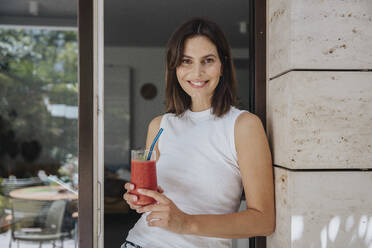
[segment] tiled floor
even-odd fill
[[[5,248],[9,247],[10,235],[11,235],[9,230],[8,232],[1,234],[0,235],[0,248]],[[39,247],[39,243],[35,242],[20,242],[19,244],[19,248],[35,248]],[[69,240],[64,240],[64,248],[75,248],[75,243],[73,239],[67,239]],[[42,248],[53,248],[52,243],[44,243],[42,246]],[[17,248],[17,242],[12,242],[12,248]],[[57,247],[61,247],[61,243],[59,241],[56,243]]]

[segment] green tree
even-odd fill
[[[19,176],[28,176],[36,172],[35,167],[39,166],[54,165],[54,170],[72,156],[77,156],[77,119],[53,116],[47,107],[56,104],[63,104],[69,106],[78,106],[78,84],[77,80],[78,58],[78,52],[77,33],[73,31],[57,31],[34,29],[0,29],[0,163],[2,174],[17,174],[17,165],[26,163],[28,167],[25,173],[18,172]],[[9,157],[13,161],[12,168],[9,168]],[[39,153],[35,141],[40,145]],[[32,154],[39,154],[36,158]]]

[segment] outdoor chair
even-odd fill
[[[4,208],[0,206],[0,234],[6,233],[10,228],[11,219],[11,215],[6,213]]]
[[[70,233],[66,233],[61,231],[66,204],[66,200],[50,201],[28,200],[12,199],[12,213],[11,236],[9,244],[9,248],[11,248],[13,241],[16,241],[18,246],[20,241],[37,242],[41,248],[43,243],[52,242],[54,248],[56,245],[56,241],[60,240],[61,247],[63,247],[63,239],[72,235]]]

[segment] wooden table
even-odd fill
[[[78,200],[78,195],[68,191],[60,186],[32,186],[14,190],[9,193],[12,198],[30,200],[44,200],[50,201],[67,199],[68,200]],[[74,237],[75,241],[75,248],[77,247],[78,233],[77,229],[78,227],[77,222],[78,216],[78,212],[73,212],[72,216],[75,220],[75,227],[76,229]]]
[[[71,192],[65,190],[63,187],[59,186],[32,186],[14,190],[9,193],[9,195],[13,198],[31,200],[50,200],[50,201],[67,199],[70,200],[77,200],[79,196]]]

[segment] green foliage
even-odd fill
[[[0,166],[4,168],[9,145],[5,142],[10,142],[15,146],[13,152],[19,152],[14,161],[26,161],[22,148],[27,147],[27,142],[36,141],[41,144],[41,152],[35,163],[63,164],[69,156],[77,156],[77,120],[52,116],[46,104],[64,104],[68,106],[78,106],[78,84],[77,80],[78,62],[78,52],[77,33],[73,31],[58,31],[31,29],[0,29],[0,134]],[[13,135],[8,134],[12,131]],[[11,172],[15,170],[10,168]]]

